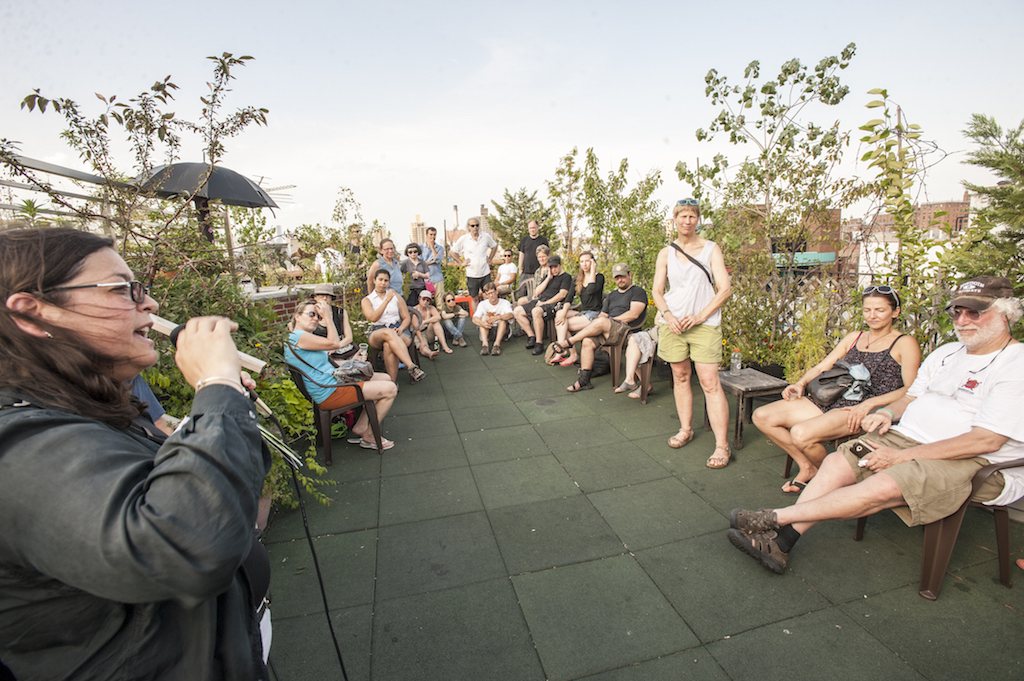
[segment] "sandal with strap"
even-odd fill
[[[691,429],[682,429],[673,437],[669,438],[668,442],[669,446],[676,449],[681,448],[691,441],[694,437],[694,431]],[[686,434],[682,437],[679,436],[684,433]]]
[[[630,392],[638,388],[639,384],[637,383],[631,383],[625,380],[616,388],[615,387],[614,393],[617,394],[624,392]]]
[[[731,457],[731,451],[729,447],[718,445],[712,455],[706,463],[706,468],[717,469],[725,468],[729,464]],[[724,457],[716,455],[716,453],[719,449],[723,450],[727,453]]]
[[[554,342],[550,345],[556,355],[566,355],[567,349],[558,342]]]

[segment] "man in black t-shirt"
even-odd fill
[[[544,354],[543,343],[538,340],[543,338],[545,319],[553,317],[563,304],[571,303],[573,296],[572,289],[573,283],[571,275],[562,271],[560,256],[551,256],[548,261],[549,276],[535,288],[533,298],[526,303],[515,308],[514,315],[521,328],[527,331],[529,335],[526,349],[532,349],[534,355]]]
[[[580,364],[581,368],[578,381],[566,389],[570,392],[591,389],[590,376],[593,367],[595,350],[602,347],[618,345],[627,334],[641,329],[646,319],[646,310],[648,302],[647,293],[641,287],[632,285],[630,269],[626,263],[618,263],[613,267],[612,274],[617,289],[607,294],[600,315],[586,327],[567,339],[565,348],[556,347],[555,352],[563,352],[576,342],[581,342]]]
[[[525,281],[534,274],[539,267],[539,263],[536,254],[537,247],[542,244],[550,247],[548,239],[539,234],[539,226],[536,220],[530,220],[528,224],[528,234],[523,237],[518,248],[519,252],[518,269],[520,276],[520,281],[524,283],[520,288],[523,292],[516,292],[520,297],[525,294]]]

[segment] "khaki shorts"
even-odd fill
[[[610,327],[607,335],[598,336],[593,339],[596,343],[596,348],[613,347],[620,345],[625,337],[632,331],[629,325],[614,319],[609,319]]]
[[[955,513],[970,495],[974,475],[989,462],[982,458],[977,457],[969,459],[947,460],[923,459],[902,463],[880,472],[888,475],[897,483],[907,505],[891,509],[909,526],[929,524]],[[896,432],[890,431],[883,435],[868,433],[859,438],[901,450],[921,444]],[[1004,481],[1001,473],[997,472],[988,477],[972,501],[984,502],[994,500],[1003,491]],[[857,466],[858,457],[849,450],[857,440],[850,440],[836,449],[843,454],[853,470],[856,480],[860,482],[875,474],[872,470]]]
[[[723,356],[721,327],[702,324],[694,327],[680,334],[673,333],[666,324],[658,324],[658,356],[665,361],[671,363],[681,362],[691,359],[697,363],[720,364]]]

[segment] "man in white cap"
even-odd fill
[[[563,353],[576,342],[581,342],[579,379],[566,389],[570,392],[592,389],[590,379],[596,350],[603,347],[619,345],[625,335],[641,329],[646,319],[646,310],[648,302],[647,292],[640,287],[632,284],[630,268],[627,263],[621,262],[614,265],[612,275],[617,288],[605,297],[601,313],[588,325],[567,339],[565,348],[556,342],[553,347],[556,353]]]
[[[984,465],[1024,458],[1024,346],[1012,338],[1010,330],[1024,313],[1008,278],[981,276],[964,282],[954,292],[947,308],[959,342],[948,343],[933,351],[923,362],[915,380],[904,397],[866,416],[861,424],[867,435],[846,443],[827,457],[794,506],[756,511],[733,509],[728,537],[735,546],[780,575],[787,566],[789,553],[801,535],[822,520],[858,518],[890,507],[910,527],[934,522],[955,513],[968,497],[978,502],[1005,505],[1024,495],[1024,469],[1016,468],[993,473],[972,496],[972,479]]]

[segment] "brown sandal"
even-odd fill
[[[682,429],[673,437],[669,438],[668,442],[669,446],[676,449],[681,448],[691,441],[694,437],[694,431],[691,429]],[[687,433],[683,438],[679,435],[684,433]]]
[[[706,467],[713,469],[721,469],[726,467],[729,463],[731,459],[731,451],[729,447],[720,445],[715,447],[715,450],[706,463]],[[720,449],[724,450],[728,453],[725,457],[717,456],[716,452]]]

